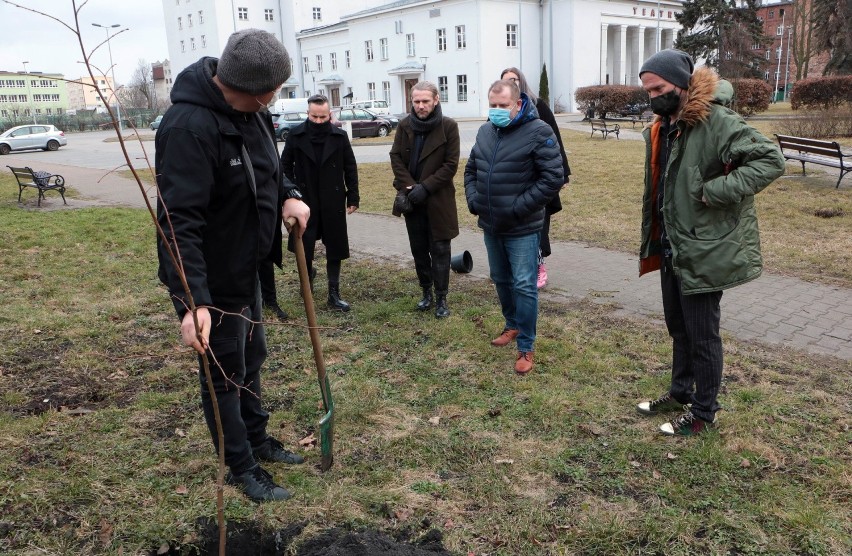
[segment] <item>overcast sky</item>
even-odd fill
[[[115,78],[119,84],[127,84],[141,59],[149,63],[168,59],[168,52],[163,20],[162,0],[89,0],[79,12],[79,21],[84,45],[90,50],[106,39],[106,30],[91,25],[97,23],[108,26],[115,24],[122,25],[110,32],[128,29],[111,40],[112,58],[115,65]],[[78,63],[83,57],[75,35],[58,22],[0,1],[0,71],[24,71],[23,61],[28,61],[26,68],[29,72],[61,73],[68,79],[75,79],[86,74],[84,66]],[[74,15],[71,0],[15,0],[16,4],[48,13],[73,27]],[[92,62],[105,72],[110,65],[108,50],[105,43],[92,57]],[[77,0],[78,8],[85,0]]]

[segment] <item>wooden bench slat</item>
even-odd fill
[[[805,162],[811,163],[840,169],[840,174],[836,185],[838,189],[842,178],[848,173],[852,172],[852,164],[845,161],[850,155],[842,151],[838,142],[775,134],[777,140],[783,156],[787,160],[796,160],[802,163],[803,176],[805,173]]]
[[[38,191],[38,206],[45,197],[44,193],[47,191],[58,191],[62,198],[64,204],[68,205],[64,196],[65,190],[65,181],[63,176],[46,172],[36,178],[34,171],[29,167],[13,167],[7,165],[15,177],[19,187],[19,196],[18,201],[20,204],[23,190],[28,187],[36,188]]]

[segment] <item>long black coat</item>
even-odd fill
[[[312,211],[303,238],[305,244],[321,239],[326,248],[327,259],[342,260],[350,257],[346,217],[346,206],[359,206],[357,165],[349,139],[343,130],[333,127],[324,146],[321,160],[315,160],[315,151],[308,135],[306,122],[291,130],[287,138],[281,159],[281,165],[285,189],[297,187]],[[289,236],[288,249],[294,251],[293,236]]]

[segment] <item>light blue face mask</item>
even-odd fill
[[[495,108],[490,108],[488,116],[489,120],[495,125],[502,128],[508,126],[511,121],[511,112],[509,109]]]

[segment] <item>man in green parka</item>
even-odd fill
[[[689,54],[671,48],[652,55],[640,68],[640,77],[657,118],[643,133],[646,141],[645,185],[643,202],[640,275],[659,269],[666,326],[673,341],[672,379],[670,389],[657,399],[638,403],[638,412],[648,415],[680,411],[680,415],[660,426],[662,434],[690,436],[714,426],[723,366],[723,350],[719,331],[722,290],[756,279],[763,271],[754,196],[783,173],[785,164],[777,145],[751,127],[736,113],[726,107],[730,103],[732,88],[707,66],[696,70]]]

